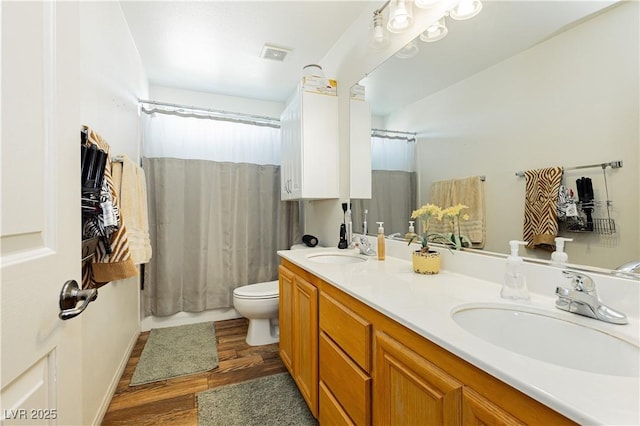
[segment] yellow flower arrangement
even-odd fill
[[[411,217],[419,220],[422,226],[422,236],[415,236],[410,239],[409,244],[419,238],[422,245],[422,252],[429,252],[429,242],[435,242],[444,244],[455,249],[459,249],[466,245],[471,245],[470,239],[460,233],[460,221],[469,219],[469,214],[462,214],[463,210],[468,209],[468,206],[460,204],[443,209],[437,205],[431,204],[426,204],[418,209],[413,211]],[[433,218],[441,221],[446,219],[451,229],[451,233],[435,233],[429,234],[430,221]],[[457,227],[457,233],[455,232]]]

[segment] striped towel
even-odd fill
[[[103,242],[98,243],[94,259],[83,266],[82,276],[83,282],[83,288],[99,288],[109,282],[124,279],[139,274],[129,252],[126,225],[122,224],[109,236],[111,251],[107,250]],[[110,145],[102,137],[88,127],[82,126],[88,133],[87,145],[94,145],[106,152],[108,157],[105,167],[104,178],[112,199],[113,205],[118,209],[119,201],[113,183],[111,172]]]
[[[559,190],[563,171],[562,167],[551,167],[534,170],[525,171],[526,183],[523,234],[523,240],[527,242],[527,248],[537,248],[550,251],[555,250],[555,238],[558,233],[557,206]]]

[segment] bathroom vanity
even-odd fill
[[[516,305],[499,298],[500,284],[445,269],[433,277],[412,273],[411,263],[403,258],[404,248],[396,251],[400,257],[389,256],[383,261],[364,257],[334,249],[315,249],[280,252],[280,354],[311,410],[322,424],[569,424],[636,424],[639,420],[638,370],[602,371],[590,364],[571,369],[571,360],[540,360],[540,354],[526,356],[479,338],[456,321],[457,314],[483,308],[515,310],[517,314],[547,312],[560,320],[581,327],[595,327],[599,333],[610,333],[626,341],[635,355],[638,344],[637,312],[633,311],[628,325],[593,324],[594,320],[553,309],[553,291],[547,295],[533,292],[531,302]],[[542,352],[548,345],[562,347],[562,343],[530,331],[532,342],[540,339]],[[464,263],[468,253],[455,253],[454,257],[445,256],[452,267]],[[499,265],[502,259],[491,260],[485,257],[487,262]],[[609,362],[615,364],[617,353],[612,353]],[[548,274],[560,273],[557,269],[548,267]],[[471,265],[479,259],[469,258]]]

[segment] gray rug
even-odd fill
[[[282,373],[225,386],[197,393],[198,413],[198,426],[242,426],[289,425],[294,426],[314,425],[318,424],[308,408],[294,381],[288,373]]]
[[[214,322],[208,322],[181,326],[156,329],[152,329],[130,382],[130,386],[138,385],[202,372],[210,370],[218,366],[218,358]]]

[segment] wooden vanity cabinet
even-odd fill
[[[291,374],[314,417],[318,417],[318,288],[311,282],[315,278],[301,269],[295,272],[281,264],[279,271],[280,304],[279,309],[280,336],[279,351],[283,362]]]
[[[337,403],[337,407],[325,407],[320,403],[320,415],[319,419],[321,423],[331,424],[328,420],[336,409],[346,414],[348,418],[347,424],[366,425],[371,424],[371,342],[372,324],[326,293],[329,289],[323,285],[319,300],[320,322],[320,363],[319,367],[320,383],[328,395],[328,399]]]
[[[506,425],[545,424],[562,425],[575,423],[551,409],[451,353],[392,319],[284,259],[280,268],[280,354],[307,401],[316,401],[312,409],[322,425]],[[308,345],[308,352],[296,348],[302,344]],[[316,335],[309,327],[313,322],[316,328]],[[319,356],[311,356],[314,349]],[[317,309],[313,310],[314,296]]]
[[[375,332],[375,344],[374,409],[374,424],[413,425],[421,424],[436,425],[460,425],[462,417],[461,408],[463,384],[403,344],[383,332]]]

